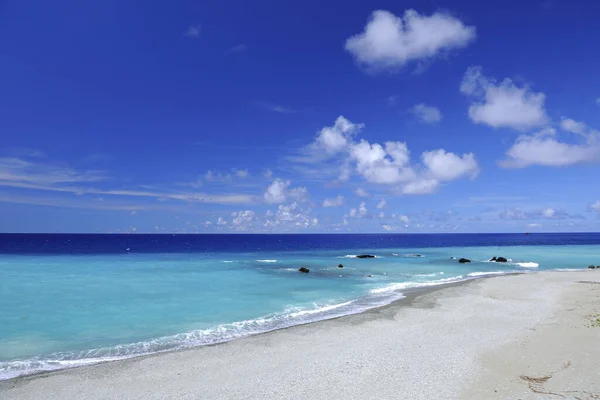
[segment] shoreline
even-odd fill
[[[211,398],[228,398],[230,393],[224,393],[219,388],[226,383],[218,371],[232,379],[230,368],[222,364],[230,361],[237,373],[236,392],[243,398],[249,393],[257,394],[255,385],[250,384],[259,374],[261,379],[272,380],[271,374],[279,374],[269,364],[275,362],[307,373],[307,359],[297,359],[298,355],[289,347],[290,341],[298,342],[298,351],[305,351],[311,366],[316,365],[329,371],[337,379],[342,379],[337,368],[344,369],[342,354],[354,359],[354,347],[360,354],[364,346],[378,350],[393,341],[394,334],[402,334],[404,351],[396,354],[400,359],[410,354],[417,365],[418,360],[430,369],[438,370],[437,362],[454,357],[455,351],[468,353],[470,374],[459,374],[463,379],[479,369],[472,366],[478,356],[508,343],[523,331],[523,323],[531,329],[552,315],[561,294],[555,292],[566,290],[566,282],[572,284],[582,277],[598,280],[600,273],[582,270],[565,272],[548,271],[477,278],[405,291],[404,297],[389,304],[358,313],[284,328],[248,336],[222,343],[146,355],[73,368],[38,373],[0,381],[0,393],[5,392],[9,398],[51,398],[70,397],[63,391],[71,387],[86,391],[93,398],[108,398],[103,393],[112,389],[129,393],[125,398],[156,398],[142,388],[157,379],[164,384],[166,379],[174,398],[195,398],[180,395],[189,391],[190,376],[182,380],[181,375],[192,374],[196,380],[204,381],[211,389]],[[483,324],[473,327],[461,312],[470,313],[471,317],[491,322],[495,328],[497,321],[492,316],[473,312],[473,308],[481,307],[481,303],[498,309],[497,320],[505,320],[505,325],[499,324],[496,329],[490,329]],[[364,364],[372,363],[372,356],[392,374],[398,374],[397,358],[391,359],[377,351],[359,357]],[[427,357],[415,349],[417,342],[421,348],[430,346],[441,354],[448,353],[446,358],[420,360]],[[529,293],[526,302],[522,302],[523,291],[537,281],[549,282],[537,293]],[[286,375],[278,382],[281,387],[288,378],[296,386],[314,395],[302,382],[301,375],[291,378]],[[518,321],[521,325],[515,325],[514,304],[505,304],[496,298],[507,297],[506,303],[522,303]],[[142,383],[138,384],[134,370],[141,369]],[[101,386],[89,385],[91,377],[102,382]],[[496,292],[493,296],[482,296],[482,290]],[[462,323],[465,329],[464,335],[455,329]],[[301,366],[295,367],[284,362],[291,359]],[[448,342],[449,346],[440,348],[436,341]],[[498,337],[498,341],[488,343],[489,335]],[[485,349],[477,348],[477,342],[485,342]],[[430,332],[414,332],[427,327],[431,328]],[[312,376],[309,380],[321,384],[321,380]],[[332,372],[328,366],[327,362],[337,365]],[[507,280],[514,284],[510,287],[504,287]],[[422,340],[433,333],[430,341]],[[438,373],[453,375],[448,370]],[[262,368],[271,371],[266,376]],[[393,345],[388,351],[396,352]],[[428,375],[427,368],[421,374]],[[297,395],[285,398],[301,398]],[[356,378],[354,371],[349,374]]]
[[[400,293],[402,297],[391,301],[390,303],[376,306],[352,313],[329,317],[312,321],[302,322],[298,324],[276,328],[260,332],[253,333],[228,340],[186,347],[130,356],[116,357],[105,360],[96,360],[69,367],[60,368],[48,370],[42,370],[29,373],[25,373],[17,376],[5,379],[0,379],[0,391],[2,388],[2,383],[22,379],[39,377],[76,369],[92,367],[97,365],[145,358],[172,353],[183,352],[208,347],[224,345],[228,343],[242,340],[253,337],[264,335],[308,325],[322,323],[329,321],[360,315],[372,313],[377,314],[384,311],[388,308],[399,307],[410,307],[413,301],[419,297],[446,288],[467,284],[472,281],[510,275],[518,275],[532,272],[508,272],[495,275],[488,275],[459,278],[455,281],[446,282],[430,285],[407,288]],[[72,360],[76,362],[81,360]]]

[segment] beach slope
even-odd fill
[[[491,399],[600,398],[600,289],[600,270],[576,272],[544,272],[482,279],[418,294],[383,308],[359,314],[282,330],[217,345],[89,366],[0,382],[0,398],[5,399],[290,399]]]

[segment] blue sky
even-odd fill
[[[600,217],[600,55],[597,51],[599,3],[591,1],[336,1],[255,1],[101,2],[4,0],[0,5],[0,226],[2,232],[504,232],[599,231]]]

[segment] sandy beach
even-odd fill
[[[482,279],[415,293],[389,306],[359,314],[267,333],[222,344],[42,374],[0,382],[0,399],[335,399],[599,399],[600,392],[600,271],[590,270],[578,272],[544,272]]]

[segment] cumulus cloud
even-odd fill
[[[227,225],[227,221],[225,221],[223,217],[219,217],[217,221],[217,225],[222,226],[223,226]]]
[[[338,197],[332,198],[326,198],[323,202],[322,206],[326,208],[333,207],[338,207],[344,204],[344,197],[340,195],[336,196]]]
[[[408,9],[401,18],[385,10],[378,10],[373,12],[363,32],[346,39],[345,49],[353,55],[359,64],[373,70],[397,69],[412,61],[429,60],[445,52],[466,47],[469,43],[475,39],[476,32],[474,27],[465,25],[462,21],[446,13],[437,12],[429,16],[423,15],[414,10]]]
[[[461,156],[447,152],[442,149],[426,152],[422,154],[423,163],[427,168],[427,174],[430,178],[442,181],[452,181],[466,176],[473,178],[479,173],[479,169],[473,153],[464,154]]]
[[[251,228],[256,219],[256,215],[254,211],[250,210],[241,211],[232,213],[232,224],[236,230],[247,230]]]
[[[350,176],[349,170],[353,167],[355,173],[370,183],[392,187],[393,192],[400,194],[421,194],[432,193],[443,183],[467,177],[472,179],[477,176],[479,169],[473,153],[467,153],[460,156],[442,149],[433,150],[425,152],[421,155],[422,164],[412,164],[409,150],[406,143],[399,141],[388,141],[383,144],[373,143],[361,138],[357,143],[350,135],[342,135],[337,133],[325,141],[320,135],[310,147],[330,148],[329,158],[334,157],[344,168],[344,175]],[[343,117],[339,117],[334,127],[341,124],[347,127],[363,127],[363,124],[355,124]],[[368,193],[361,188],[357,188],[355,192],[359,197],[368,197]],[[341,129],[330,129],[326,132],[339,132]],[[329,143],[326,147],[323,143]]]
[[[354,124],[344,117],[340,115],[336,120],[333,126],[322,128],[312,146],[313,150],[317,151],[324,151],[329,154],[335,154],[345,150],[351,141],[353,136],[361,130],[365,126],[362,124]]]
[[[308,190],[304,187],[291,188],[291,181],[277,178],[268,186],[263,196],[265,201],[270,204],[275,204],[284,203],[289,197],[294,198],[300,201],[305,201],[308,196]]]
[[[386,206],[386,202],[385,199],[381,199],[381,201],[376,205],[377,209],[381,209],[385,207]]]
[[[362,201],[364,202],[361,202],[358,208],[352,208],[350,211],[350,217],[355,218],[364,218],[368,215],[368,211],[366,207],[366,202]]]
[[[600,214],[600,200],[599,200],[594,203],[589,205],[589,209],[593,211],[599,212]]]
[[[460,87],[461,92],[473,98],[474,102],[469,108],[469,116],[474,123],[487,125],[496,128],[511,128],[523,131],[546,125],[549,121],[545,108],[545,94],[533,92],[528,86],[518,87],[509,77],[498,83],[495,79],[484,76],[480,66],[474,66],[467,69]]]
[[[433,106],[431,106],[421,103],[412,107],[410,110],[421,122],[428,124],[435,124],[442,120],[442,115],[439,109]]]
[[[562,129],[580,136],[579,143],[570,143],[560,140],[557,131],[553,128],[548,128],[531,135],[521,135],[511,147],[507,150],[505,159],[499,162],[500,166],[507,168],[522,168],[536,165],[540,166],[561,167],[583,163],[600,162],[600,133],[589,129],[585,124],[564,118],[561,124]]]
[[[270,216],[274,218],[266,220],[264,226],[270,228],[274,228],[288,230],[295,228],[301,228],[316,227],[318,224],[318,219],[310,215],[311,210],[303,210],[297,202],[293,202],[292,204],[286,205],[279,205],[275,214]]]

